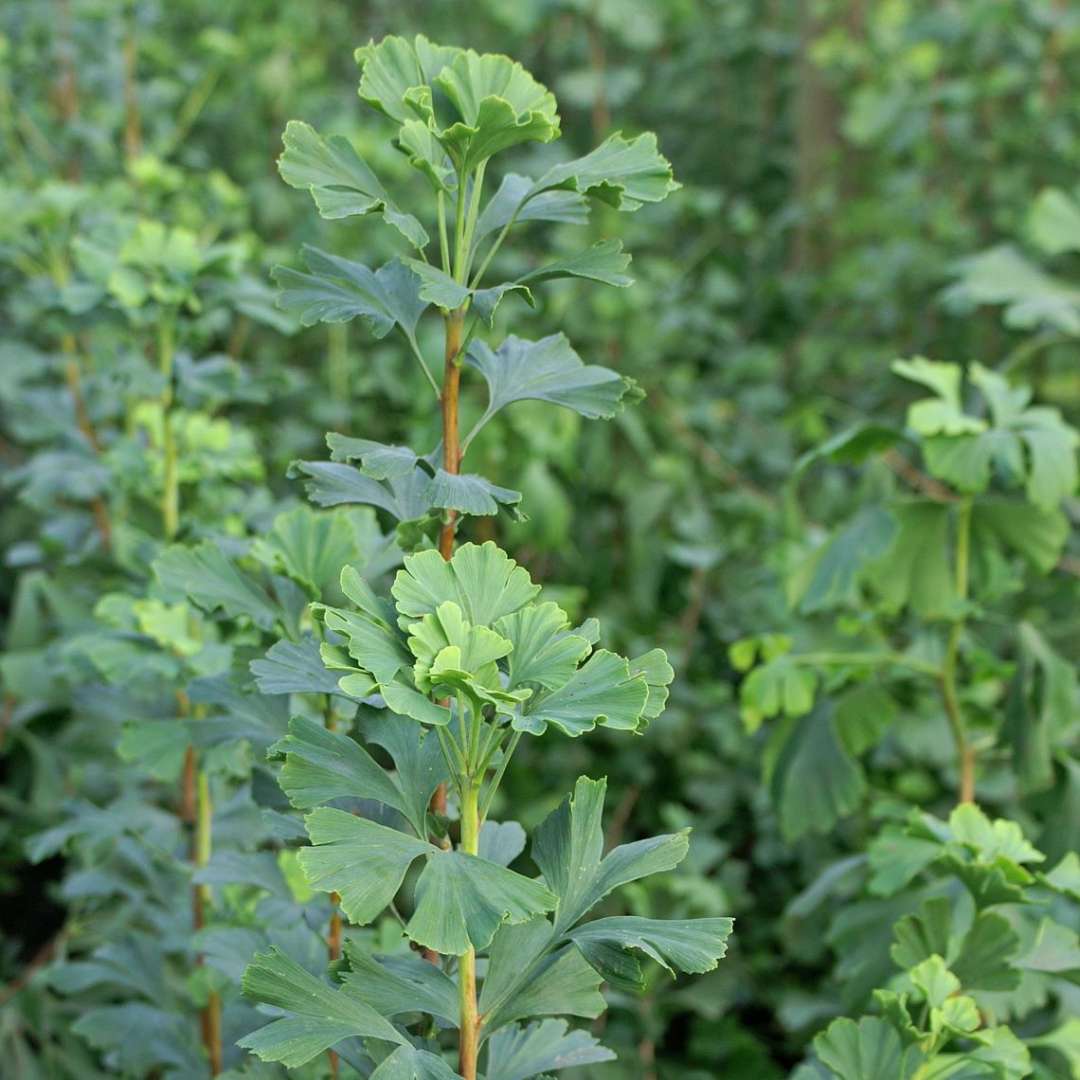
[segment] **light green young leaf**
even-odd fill
[[[250,1050],[263,1061],[279,1062],[289,1068],[299,1067],[342,1040],[351,1036],[375,1038],[402,1045],[407,1041],[390,1022],[346,989],[334,990],[276,948],[267,953],[258,954],[245,971],[242,986],[245,994],[256,1001],[285,1010],[289,1014],[238,1040],[238,1045]]]
[[[360,98],[399,123],[424,113],[405,101],[409,91],[429,84],[440,74],[443,67],[462,51],[456,48],[436,46],[422,35],[417,35],[412,41],[396,36],[386,36],[377,43],[373,42],[355,49],[355,58],[363,73],[358,90]]]
[[[398,572],[391,590],[399,611],[399,624],[406,630],[414,620],[434,612],[445,601],[452,601],[460,607],[467,620],[475,626],[490,626],[498,619],[519,609],[532,600],[540,590],[531,581],[528,572],[511,559],[492,542],[480,545],[468,543],[459,547],[450,561],[444,561],[437,551],[425,551],[406,557],[403,570]]]
[[[1031,238],[1040,249],[1050,256],[1055,256],[1070,252],[1080,251],[1080,205],[1068,194],[1057,188],[1046,188],[1039,193],[1032,206],[1028,221],[1028,228]]]
[[[529,686],[552,691],[567,683],[591,648],[588,640],[569,631],[569,617],[556,603],[546,602],[541,604],[532,604],[496,621],[493,629],[511,644],[512,648],[507,659],[508,689]]]
[[[922,1055],[916,1047],[905,1048],[898,1033],[885,1021],[876,1017],[864,1017],[857,1023],[847,1017],[833,1021],[825,1031],[814,1039],[814,1048],[821,1061],[840,1080],[881,1080],[886,1077],[902,1080],[910,1080],[922,1063]]]
[[[451,601],[445,601],[432,613],[411,624],[408,645],[415,658],[414,677],[418,691],[433,692],[436,688],[438,676],[435,672],[441,669],[451,669],[463,672],[470,687],[496,689],[499,685],[497,661],[511,651],[512,643],[485,626],[474,626],[464,619],[461,608]]]
[[[375,175],[347,139],[341,136],[322,137],[308,124],[294,120],[287,123],[283,137],[284,151],[277,162],[283,180],[292,187],[309,190],[322,218],[335,219],[378,212],[405,237],[412,246],[422,251],[430,240],[419,221],[412,215],[399,210]]]
[[[555,97],[519,64],[505,56],[460,50],[433,81],[457,109],[461,120],[436,135],[462,173],[468,173],[494,154],[525,141],[549,142],[560,134]]]
[[[763,719],[781,714],[793,718],[804,716],[814,707],[818,676],[812,668],[798,663],[797,659],[786,653],[777,656],[753,669],[740,685],[740,698],[742,715],[749,731],[756,731]]]
[[[614,1060],[616,1055],[598,1042],[585,1031],[567,1031],[566,1021],[550,1019],[522,1027],[506,1027],[495,1033],[487,1043],[485,1080],[524,1080],[558,1070]]]
[[[660,836],[619,846],[603,857],[602,814],[606,782],[582,777],[577,780],[573,794],[545,819],[533,835],[532,855],[548,885],[559,897],[555,920],[555,932],[560,935],[573,927],[590,909],[617,887],[640,878],[672,869],[685,858],[689,843],[687,832]]]
[[[940,1008],[947,999],[959,991],[961,987],[960,979],[948,969],[942,956],[933,955],[920,963],[906,973],[908,978],[931,1008]]]

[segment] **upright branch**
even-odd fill
[[[158,329],[158,355],[160,372],[164,383],[161,399],[162,448],[163,458],[163,486],[161,500],[161,511],[163,532],[166,540],[172,541],[179,531],[179,468],[173,410],[174,393],[173,384],[175,317],[174,312],[163,312]]]
[[[965,609],[969,590],[969,571],[972,501],[969,497],[959,501],[957,509],[955,547],[955,591],[960,608],[950,628],[940,676],[940,686],[945,710],[958,754],[959,784],[958,802],[962,803],[975,802],[975,751],[968,734],[957,687],[960,642],[964,631],[966,615]]]
[[[459,407],[462,339],[464,316],[462,308],[446,314],[445,321],[444,377],[440,398],[443,434],[443,468],[450,475],[459,475],[462,454],[460,446]],[[449,559],[453,552],[457,516],[456,511],[451,509],[446,511],[446,519],[439,534],[439,549],[444,559]]]
[[[401,739],[414,731],[424,758],[441,752],[445,769],[431,765],[432,783],[398,806],[430,868],[416,883],[416,909],[405,931],[440,972],[417,975],[439,983],[456,974],[459,1076],[476,1080],[483,1033],[498,1029],[498,1016],[481,1016],[477,955],[489,949],[500,921],[523,923],[554,908],[549,888],[480,857],[480,829],[522,734],[542,734],[550,721],[573,737],[604,723],[634,731],[660,712],[672,671],[658,650],[634,662],[593,647],[597,638],[571,631],[569,616],[551,602],[529,606],[539,589],[494,543],[454,545],[462,515],[516,514],[521,494],[461,471],[462,459],[475,435],[505,406],[527,399],[549,402],[593,419],[610,419],[637,396],[634,382],[598,365],[585,365],[561,333],[534,342],[511,336],[495,349],[482,339],[504,297],[515,295],[534,305],[533,288],[550,280],[572,277],[626,288],[629,258],[615,239],[563,256],[511,281],[485,280],[502,245],[518,221],[584,225],[593,198],[621,211],[660,201],[677,187],[652,135],[612,136],[590,153],[532,178],[507,171],[485,202],[485,175],[492,157],[525,142],[549,142],[560,134],[555,96],[508,57],[437,46],[420,36],[411,41],[393,37],[356,51],[362,70],[359,96],[399,126],[396,142],[430,186],[428,213],[415,215],[401,207],[350,142],[293,120],[286,126],[279,168],[285,183],[308,192],[325,219],[380,214],[410,249],[377,269],[336,254],[306,249],[306,270],[276,267],[282,307],[295,310],[304,325],[364,318],[378,337],[398,331],[440,400],[441,449],[426,453],[335,432],[328,436],[338,477],[355,482],[353,499],[397,515],[399,543],[424,549],[408,556],[393,589],[402,588],[395,622],[350,567],[342,573],[341,589],[363,614],[322,608],[326,627],[351,640],[346,655],[335,644],[332,667],[357,664],[338,684],[348,695],[380,692],[388,711],[418,723],[393,724]],[[466,365],[487,383],[488,405],[463,438],[460,417],[461,379]],[[422,352],[416,327],[427,311],[440,313],[444,336],[441,386]],[[286,772],[304,753],[309,735],[352,754],[348,736],[295,723],[286,741]],[[352,922],[371,921],[348,879],[319,877]],[[446,815],[448,789],[458,796],[459,843],[432,841],[431,813]],[[428,1075],[430,1050],[403,1047],[392,1054],[403,1075]],[[371,835],[368,825],[315,811],[307,820],[318,836],[321,822]],[[299,462],[314,497],[326,473],[314,463]],[[300,854],[305,873],[326,854],[317,843]],[[553,699],[553,711],[527,719],[521,711]],[[473,871],[478,877],[465,905],[458,888]],[[257,1033],[244,1042],[271,1059]],[[439,521],[436,551],[423,531]],[[435,1047],[440,1024],[432,1024],[425,1047]],[[393,847],[402,843],[401,832],[382,838]],[[489,1048],[485,1072],[498,1072]],[[384,900],[392,902],[396,887],[389,881]]]

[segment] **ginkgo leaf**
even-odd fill
[[[923,436],[946,435],[953,436],[984,431],[987,426],[985,420],[964,413],[961,396],[962,369],[956,364],[931,361],[923,357],[915,357],[909,360],[897,360],[892,365],[892,372],[932,389],[936,396],[916,402],[909,408],[907,420],[909,426]]]
[[[505,227],[511,222],[543,221],[582,225],[588,222],[589,206],[584,197],[574,191],[556,190],[544,192],[523,203],[534,182],[530,177],[508,172],[503,178],[495,194],[491,197],[478,218],[474,238],[476,242],[489,234]]]
[[[457,986],[440,968],[414,954],[407,953],[377,957],[371,956],[350,942],[345,946],[351,970],[343,977],[343,982],[356,996],[370,1005],[381,1015],[390,1019],[419,1011],[426,1013],[456,1027],[460,1012]]]
[[[454,166],[442,144],[438,140],[437,133],[424,121],[417,119],[406,119],[399,129],[397,141],[398,148],[407,155],[411,165],[426,176],[436,193],[448,193],[453,191],[456,181]]]
[[[577,737],[599,725],[624,730],[639,730],[648,704],[650,692],[645,675],[632,673],[628,660],[606,650],[595,650],[583,666],[578,668],[565,683],[549,693],[530,699],[522,712],[514,716],[512,723],[516,729],[540,736],[550,723],[571,737]]]
[[[523,516],[517,508],[523,498],[520,492],[498,486],[479,474],[452,474],[440,468],[431,479],[427,491],[427,497],[432,508],[453,510],[473,516],[489,516],[497,514],[501,509],[507,511],[514,520],[523,520]]]
[[[421,281],[420,295],[423,300],[432,303],[445,310],[456,310],[470,302],[478,315],[490,326],[500,302],[509,293],[518,291],[529,306],[534,306],[535,301],[527,285],[512,281],[481,289],[461,284],[443,270],[419,260],[407,259],[407,263]]]
[[[442,954],[462,955],[471,947],[486,948],[502,921],[521,922],[554,907],[555,897],[540,883],[461,851],[444,851],[431,844],[342,811],[324,808],[307,815],[306,824],[314,847],[301,849],[299,859],[310,885],[321,890],[338,892],[343,912],[360,926],[373,921],[389,904],[400,887],[409,866],[422,855],[429,857],[416,883],[416,908],[405,929],[411,940]]]
[[[543,916],[518,925],[507,924],[501,927],[492,941],[487,971],[479,1000],[479,1008],[486,1018],[485,1025],[489,1032],[520,1018],[543,1015],[572,1015],[591,1018],[603,1011],[604,1003],[599,991],[601,976],[586,961],[576,946],[568,947],[555,935],[552,924]]]
[[[285,763],[279,775],[279,783],[292,805],[300,809],[311,809],[339,798],[373,799],[404,813],[408,812],[400,791],[393,783],[389,772],[380,767],[358,743],[346,734],[330,730],[310,719],[297,716],[290,719],[289,734],[271,747],[271,753],[285,756]]]
[[[412,106],[406,104],[406,95],[412,89],[429,84],[461,50],[455,48],[434,45],[424,35],[418,35],[411,41],[401,37],[389,35],[376,42],[355,49],[355,58],[363,73],[359,87],[359,97],[399,123],[417,115]]]
[[[516,280],[516,284],[522,285],[564,278],[578,278],[592,280],[618,287],[629,287],[634,281],[625,272],[630,262],[630,254],[624,253],[620,240],[605,240],[594,244],[591,248],[572,256],[563,257],[525,274]]]
[[[610,136],[599,146],[585,156],[553,167],[534,183],[527,196],[531,198],[555,189],[565,189],[598,199],[620,210],[636,210],[644,203],[661,201],[680,186],[673,179],[670,163],[658,152],[656,136],[647,132],[629,141],[617,132]]]
[[[444,955],[462,955],[471,946],[477,949],[487,948],[500,924],[523,922],[554,907],[557,899],[544,885],[505,868],[459,851],[440,852],[429,861],[416,886],[416,908],[405,930],[414,941]]]
[[[540,587],[533,584],[527,571],[511,559],[492,542],[480,545],[469,543],[460,546],[449,561],[443,560],[437,551],[425,551],[406,557],[403,568],[397,575],[391,589],[399,611],[399,623],[406,630],[414,620],[435,612],[440,604],[449,600],[457,604],[472,625],[490,626],[498,619],[517,610],[535,598]]]
[[[555,97],[518,63],[503,55],[479,54],[472,50],[459,51],[435,78],[435,84],[456,108],[462,120],[437,133],[439,140],[462,172],[468,173],[494,154],[525,141],[549,142],[560,134]]]
[[[395,767],[392,780],[400,792],[405,808],[405,815],[419,835],[424,835],[427,812],[433,795],[438,786],[448,780],[448,769],[436,735],[429,732],[421,732],[382,711],[362,717],[360,728],[366,741],[380,746],[390,755]]]
[[[421,297],[421,281],[413,271],[400,260],[392,260],[374,272],[361,263],[305,246],[303,250],[308,273],[281,266],[274,268],[274,276],[281,289],[279,304],[287,310],[295,311],[305,327],[320,322],[345,322],[359,316],[364,318],[376,338],[383,338],[397,325],[416,350],[415,333],[419,318],[429,303]]]
[[[242,986],[245,994],[256,1001],[282,1009],[288,1014],[238,1040],[238,1045],[250,1050],[264,1061],[280,1062],[290,1069],[302,1065],[338,1042],[351,1036],[371,1037],[399,1044],[406,1043],[405,1037],[386,1019],[346,988],[335,990],[276,948],[267,953],[258,954],[245,971]]]
[[[793,841],[809,832],[825,833],[839,820],[857,809],[866,791],[865,775],[859,763],[850,753],[837,732],[831,704],[825,704],[777,729],[775,737],[781,745],[771,750],[766,776],[779,816],[782,833],[787,841]]]
[[[674,679],[675,673],[664,650],[657,648],[629,661],[629,669],[632,675],[641,675],[645,678],[648,690],[648,696],[639,727],[640,731],[646,722],[657,718],[663,711],[669,697],[669,687]]]
[[[327,589],[337,583],[342,566],[357,559],[360,553],[356,535],[346,512],[320,513],[308,507],[302,506],[276,516],[268,535],[256,538],[251,553],[271,570],[285,574],[302,586],[312,599],[319,599]]]
[[[959,282],[949,290],[949,296],[977,305],[992,304],[1005,306],[1005,322],[1010,327],[1029,330],[1044,324],[1071,335],[1080,333],[1080,288],[1042,270],[1014,247],[1007,245],[1000,245],[958,263]]]
[[[575,786],[574,793],[546,818],[533,835],[532,855],[546,882],[559,898],[555,919],[555,933],[563,933],[575,924],[598,902],[619,886],[646,876],[672,869],[682,861],[688,850],[688,832],[664,835],[619,846],[603,857],[602,814],[606,782],[580,777]]]
[[[511,644],[512,648],[507,659],[508,689],[529,685],[551,691],[565,684],[591,649],[590,641],[570,631],[568,615],[554,602],[540,604],[532,604],[497,620],[493,628]]]
[[[550,1019],[524,1026],[505,1027],[491,1036],[487,1043],[485,1080],[526,1080],[557,1070],[615,1060],[616,1055],[583,1030],[567,1031],[566,1021]]]
[[[539,400],[566,407],[590,419],[609,419],[617,414],[625,403],[636,396],[636,384],[607,368],[583,364],[562,333],[531,342],[510,335],[495,352],[485,343],[477,341],[471,345],[465,361],[481,373],[488,385],[489,401],[478,427],[484,424],[501,409],[516,401]]]
[[[420,723],[436,726],[445,726],[450,724],[452,717],[451,710],[438,704],[420,692],[399,682],[395,682],[381,686],[380,691],[389,709],[398,714],[415,720]]]
[[[817,1055],[839,1080],[880,1080],[885,1077],[906,1080],[914,1076],[922,1063],[923,1057],[917,1047],[905,1048],[899,1035],[891,1025],[877,1017],[863,1017],[858,1023],[847,1018],[835,1019],[825,1031],[816,1037],[813,1044]]]
[[[460,607],[452,601],[444,601],[434,612],[411,624],[408,645],[416,660],[414,667],[414,678],[418,689],[429,692],[434,690],[432,668],[440,660],[443,666],[464,671],[481,686],[498,687],[498,670],[496,662],[512,650],[512,643],[487,627],[471,625],[465,618]]]
[[[327,438],[333,461],[359,461],[362,472],[376,481],[411,479],[418,480],[423,489],[422,502],[425,509],[449,509],[476,516],[492,515],[505,508],[517,519],[521,516],[516,508],[522,499],[519,492],[497,486],[486,478],[475,474],[452,474],[434,464],[440,449],[423,458],[407,447],[394,446],[328,432]]]
[[[407,476],[427,461],[407,447],[383,444],[372,440],[347,436],[330,431],[326,436],[326,441],[331,451],[331,460],[337,462],[351,462],[358,461],[363,472],[375,480],[386,480]]]
[[[391,683],[399,671],[410,664],[410,656],[400,635],[396,629],[366,611],[355,612],[321,605],[313,605],[312,611],[323,621],[327,628],[344,638],[349,655],[363,671],[370,672],[379,685]]]
[[[325,667],[320,655],[319,643],[309,634],[296,641],[281,640],[271,646],[264,658],[252,661],[249,666],[260,693],[270,695],[298,693],[316,693],[341,694],[338,685],[339,675]]]
[[[437,850],[428,842],[343,811],[329,808],[319,808],[308,815],[305,822],[313,846],[300,849],[299,861],[309,884],[318,890],[339,893],[342,910],[353,924],[367,925],[387,908],[400,888],[407,870],[416,859]]]
[[[887,612],[898,612],[909,606],[917,614],[927,618],[942,617],[952,611],[956,603],[955,579],[949,560],[949,534],[951,506],[930,500],[904,500],[892,504],[890,510],[898,525],[891,544],[883,556],[868,563],[865,569],[866,579],[880,597]]]
[[[208,613],[220,609],[231,618],[247,617],[261,629],[271,630],[286,614],[260,586],[258,582],[242,571],[211,541],[205,541],[193,548],[182,545],[169,546],[153,563],[153,573],[168,594],[185,596]]]
[[[284,152],[278,160],[278,168],[283,180],[292,187],[310,191],[322,218],[335,219],[378,212],[406,238],[413,247],[422,250],[429,242],[429,236],[415,217],[399,210],[375,175],[359,155],[350,141],[341,136],[322,137],[308,124],[294,120],[287,123],[283,137]]]
[[[733,918],[707,918],[687,920],[666,920],[624,916],[599,919],[576,927],[569,934],[589,962],[608,982],[632,989],[642,989],[645,982],[635,961],[636,975],[628,978],[625,953],[630,949],[642,952],[672,972],[702,973],[713,970],[726,954],[727,940],[733,930]]]
[[[378,1066],[370,1075],[370,1080],[461,1080],[460,1075],[456,1072],[439,1056],[429,1051],[406,1045],[397,1048],[386,1058]]]

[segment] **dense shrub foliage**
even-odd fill
[[[375,1077],[379,1080],[779,1077],[852,1080],[1080,1077],[1080,739],[1077,450],[1080,443],[1080,108],[1078,15],[1058,0],[844,3],[587,0],[258,5],[232,0],[12,0],[0,13],[0,549],[0,795],[0,1071],[19,1077]]]

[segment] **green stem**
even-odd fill
[[[161,398],[162,416],[162,441],[164,465],[161,510],[164,535],[168,541],[174,539],[179,530],[179,479],[178,460],[173,411],[173,366],[175,349],[174,334],[174,313],[170,312],[163,315],[158,329],[158,354],[160,370],[165,383]]]
[[[959,648],[965,625],[970,571],[970,544],[972,501],[969,496],[958,504],[956,528],[955,571],[955,588],[960,609],[949,631],[944,661],[940,673],[940,688],[947,718],[957,750],[960,777],[958,799],[959,803],[974,802],[975,792],[975,752],[969,738],[959,698],[957,680],[959,661]]]
[[[495,795],[512,757],[522,736],[521,731],[514,731],[503,753],[502,759],[485,795],[480,813],[481,824],[486,819]]]
[[[479,1044],[480,1022],[478,1011],[476,987],[476,953],[472,947],[459,959],[460,1038],[459,1071],[464,1080],[476,1080]],[[471,778],[462,793],[461,820],[461,840],[460,849],[467,854],[477,855],[479,848],[480,818],[479,813],[479,782]]]
[[[194,862],[198,869],[208,865],[212,852],[212,818],[213,812],[208,773],[200,768],[197,778],[197,796]],[[203,1010],[201,1021],[203,1040],[209,1059],[211,1075],[216,1076],[222,1069],[221,1003],[219,995],[211,990]],[[195,902],[195,920],[197,929],[204,927],[212,900],[210,886],[205,884],[196,885]]]
[[[437,194],[437,212],[441,263],[444,273],[449,275],[451,271],[450,251],[447,228],[444,193],[440,190]]]
[[[476,288],[481,281],[495,255],[502,245],[509,231],[516,221],[521,207],[518,207],[510,218],[500,231],[485,256],[470,283],[470,288]]]
[[[465,275],[465,224],[467,176],[464,172],[459,172],[455,205],[454,267],[454,279],[463,284]]]

